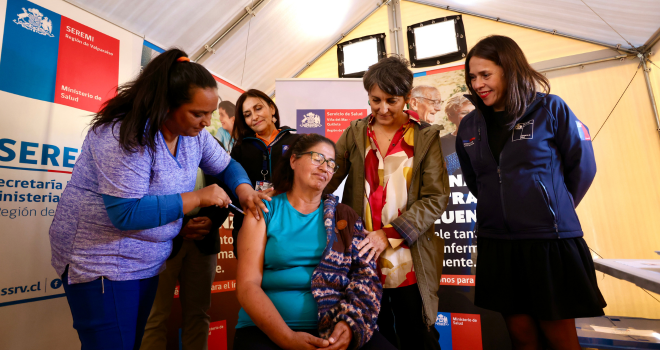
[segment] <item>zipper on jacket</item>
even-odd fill
[[[503,147],[500,153],[499,158],[499,163],[497,167],[498,177],[499,177],[500,189],[500,197],[502,209],[503,217],[504,217],[505,225],[508,229],[506,210],[504,199],[504,188],[502,184],[502,178],[500,165],[502,160],[502,155],[504,147]],[[491,154],[492,156],[492,152],[491,150]],[[490,150],[490,145],[489,148]]]
[[[491,156],[491,159],[496,163],[499,183],[500,189],[500,198],[505,227],[509,230],[504,200],[504,191],[503,187],[502,182],[501,168],[500,168],[502,161],[502,156],[506,143],[500,152],[499,159],[499,164],[496,160],[488,143],[487,136],[486,132],[486,145],[488,152]],[[481,142],[481,128],[482,127],[478,126],[478,137]],[[485,123],[485,117],[479,112],[479,116],[481,117],[481,121]],[[479,152],[480,154],[483,152]]]
[[[556,215],[550,204],[550,198],[548,194],[547,190],[545,186],[539,178],[538,182],[540,185],[544,193],[546,201],[546,204],[553,218],[554,226],[557,234],[558,236],[558,225]]]
[[[247,139],[256,140],[262,143],[266,149],[268,160],[268,171],[272,179],[271,153],[270,155],[269,147],[271,146],[265,144],[263,141],[255,136],[255,137],[250,136],[243,139],[244,140],[249,140]],[[296,131],[296,129],[294,129],[288,128],[290,129],[285,129],[281,130],[271,144],[273,145],[280,141],[283,137],[285,132]],[[266,157],[266,155],[263,156]]]

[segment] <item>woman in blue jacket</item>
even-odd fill
[[[466,59],[466,82],[476,109],[462,120],[457,134],[456,149],[467,186],[477,199],[478,239],[478,252],[475,300],[477,306],[501,312],[505,318],[514,349],[538,349],[540,331],[555,349],[580,349],[574,322],[575,318],[601,316],[606,304],[597,284],[593,262],[575,210],[590,186],[596,173],[596,166],[589,132],[560,97],[549,94],[550,86],[548,80],[529,65],[521,49],[512,39],[502,36],[491,36],[482,40],[470,50]],[[540,86],[546,93],[537,92]]]

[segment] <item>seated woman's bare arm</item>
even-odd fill
[[[313,349],[330,345],[328,341],[314,337],[306,333],[295,332],[289,328],[272,302],[262,289],[261,285],[263,277],[264,256],[267,239],[265,220],[257,220],[251,211],[246,211],[246,216],[240,231],[237,245],[239,257],[237,271],[237,294],[239,302],[256,326],[260,329],[279,346],[285,349]]]

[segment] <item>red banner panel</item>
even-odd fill
[[[119,61],[119,50],[120,44],[118,40],[66,17],[62,16],[60,27],[59,54],[57,68],[54,102],[95,113],[99,110],[102,103],[115,95],[115,89],[118,83]]]
[[[325,136],[335,142],[337,142],[342,133],[349,127],[351,121],[363,118],[367,116],[367,109],[325,109],[325,121],[326,125]]]
[[[453,345],[452,350],[482,350],[481,322],[479,314],[465,314],[451,313],[451,328]]]
[[[208,345],[208,349],[219,350],[227,350],[227,331],[226,320],[220,320],[222,321],[211,322],[209,330]]]

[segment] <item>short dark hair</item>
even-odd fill
[[[204,66],[187,60],[181,61],[177,59],[188,56],[184,51],[177,49],[170,49],[157,56],[147,64],[135,80],[128,82],[117,88],[117,95],[104,103],[99,112],[95,114],[91,122],[92,131],[103,125],[121,123],[119,133],[119,143],[122,149],[129,152],[135,152],[144,147],[155,153],[155,137],[168,117],[168,111],[175,109],[191,101],[193,88],[217,88],[217,83],[209,71]]]
[[[223,109],[230,118],[235,116],[236,107],[233,102],[228,101],[224,100],[226,101],[221,101],[218,106],[218,109]]]
[[[409,68],[409,61],[402,57],[396,56],[391,56],[382,59],[375,64],[369,67],[363,78],[363,83],[365,90],[369,93],[375,85],[388,94],[395,96],[408,96],[413,88],[413,74]]]
[[[465,66],[465,79],[467,87],[473,96],[479,96],[472,86],[470,75],[469,61],[473,57],[477,57],[492,61],[503,69],[505,78],[506,90],[503,96],[505,108],[507,115],[507,126],[512,127],[524,114],[529,105],[536,99],[537,85],[546,93],[550,93],[550,84],[548,79],[542,74],[533,69],[529,64],[523,52],[514,40],[506,36],[492,35],[481,40],[471,49],[466,57]],[[481,98],[475,98],[476,107],[483,111],[486,107]]]
[[[279,111],[276,105],[272,99],[262,91],[254,89],[250,89],[242,94],[238,99],[236,103],[234,127],[231,135],[235,142],[235,146],[240,145],[245,137],[253,135],[254,131],[249,127],[245,121],[245,118],[243,114],[243,104],[248,97],[252,97],[260,99],[275,109],[275,113],[274,117],[276,118],[275,126],[278,130],[280,127]]]
[[[289,191],[293,187],[294,177],[294,172],[290,164],[291,155],[301,155],[319,143],[325,143],[332,146],[335,152],[335,158],[336,156],[336,145],[332,140],[320,135],[311,133],[313,134],[302,134],[293,142],[277,164],[272,177],[274,188],[277,193],[284,193]]]

